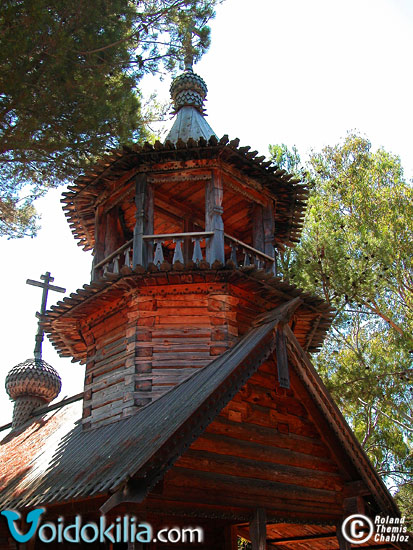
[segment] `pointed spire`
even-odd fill
[[[171,96],[174,108],[174,114],[178,113],[181,108],[187,106],[191,106],[198,110],[202,114],[204,114],[204,102],[207,92],[207,86],[203,79],[193,71],[192,64],[187,63],[184,72],[173,80],[170,89]]]
[[[177,142],[180,139],[186,142],[190,137],[196,141],[202,137],[207,140],[212,136],[216,135],[204,117],[205,111],[204,102],[207,92],[207,86],[203,79],[193,71],[193,52],[192,43],[188,42],[184,44],[185,57],[184,58],[185,68],[184,72],[176,77],[173,81],[170,88],[171,98],[173,102],[173,112],[176,116],[174,123],[165,141]]]

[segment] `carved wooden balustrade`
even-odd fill
[[[215,236],[213,231],[200,232],[147,235],[143,235],[144,246],[146,246],[146,256],[148,260],[148,265],[143,267],[153,266],[158,269],[162,269],[168,266],[186,265],[190,262],[196,265],[206,261],[206,243]],[[225,263],[234,267],[242,267],[253,266],[275,274],[275,259],[270,256],[227,234],[223,234],[225,244],[224,251]],[[131,239],[93,267],[92,281],[111,273],[116,275],[121,273],[123,267],[134,269],[133,239]],[[185,241],[190,246],[184,246]]]
[[[275,275],[275,258],[274,258],[227,234],[224,234],[224,238],[227,245],[229,245],[230,250],[230,254],[229,258],[226,257],[226,264],[230,260],[235,267],[241,267],[254,266],[260,269],[273,272]]]

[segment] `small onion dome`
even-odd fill
[[[61,378],[55,369],[43,360],[34,359],[28,359],[12,368],[6,377],[5,384],[6,390],[11,399],[15,400],[21,397],[35,397],[43,400],[48,403],[57,397],[61,389]]]
[[[173,101],[175,115],[181,107],[188,106],[192,106],[198,110],[202,115],[204,111],[203,103],[207,93],[207,86],[203,79],[198,75],[193,72],[192,68],[187,67],[184,72],[175,78],[172,83],[170,89],[171,97]]]

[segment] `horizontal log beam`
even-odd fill
[[[183,238],[181,239],[196,237],[209,237],[215,234],[211,231],[204,232],[196,232],[178,233],[164,234],[160,234],[144,235],[142,239],[166,239]]]
[[[242,478],[224,474],[196,471],[186,468],[174,466],[167,475],[167,479],[168,483],[179,486],[183,489],[200,489],[216,491],[216,493],[235,492],[242,496],[253,496],[267,498],[278,497],[284,499],[301,501],[313,504],[332,505],[338,504],[336,493],[333,491],[304,487],[286,483],[274,482],[252,478]]]
[[[290,537],[286,538],[276,539],[267,539],[267,543],[269,543],[273,546],[286,545],[305,542],[314,542],[323,540],[328,539],[336,539],[336,532],[331,533],[323,533],[312,535],[307,535]]]

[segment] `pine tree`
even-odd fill
[[[0,15],[0,235],[17,237],[36,234],[36,217],[33,200],[44,194],[47,189],[72,179],[107,148],[148,138],[138,87],[143,74],[156,72],[163,63],[170,71],[182,56],[182,45],[185,37],[191,34],[194,55],[198,59],[210,44],[208,21],[213,16],[216,0],[112,0],[108,2],[104,0],[4,0]]]
[[[413,268],[413,188],[405,181],[399,158],[381,149],[374,152],[369,141],[357,134],[351,134],[341,143],[312,154],[304,167],[296,150],[291,151],[285,146],[272,146],[273,158],[304,177],[312,187],[301,242],[296,248],[281,255],[281,265],[284,277],[306,290],[321,296],[336,309],[335,319],[322,351],[314,357],[318,369],[376,468],[390,486],[401,486],[407,482],[413,465],[412,442],[412,390]]]

